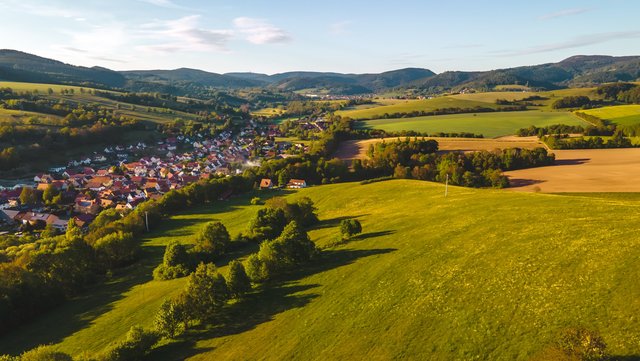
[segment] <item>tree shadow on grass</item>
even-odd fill
[[[86,288],[81,295],[71,299],[48,311],[23,327],[17,328],[9,334],[1,335],[0,340],[0,348],[3,353],[17,354],[42,344],[58,343],[68,336],[84,328],[89,327],[92,322],[103,314],[112,310],[115,302],[123,298],[125,293],[135,286],[148,282],[152,279],[152,271],[162,260],[165,246],[144,246],[138,262],[115,271],[110,279],[98,278],[94,285]]]
[[[312,229],[319,229],[330,228],[339,226],[341,221],[349,219],[359,218],[362,217],[370,215],[368,214],[358,214],[360,215],[348,216],[344,216],[327,219],[320,220],[319,222],[312,227]]]
[[[640,355],[633,355],[615,356],[616,355],[612,356],[609,359],[613,361],[640,361]]]
[[[362,258],[385,254],[397,250],[393,248],[385,248],[383,249],[361,250],[324,250],[318,259],[304,268],[264,285],[253,293],[248,295],[243,299],[228,306],[224,311],[224,315],[216,326],[194,328],[178,339],[155,349],[149,357],[155,360],[181,360],[205,352],[213,351],[214,347],[198,347],[196,343],[200,341],[243,333],[251,330],[263,323],[272,321],[276,315],[289,310],[304,307],[316,298],[321,297],[319,293],[308,292],[318,287],[320,284],[299,284],[298,281],[306,277],[353,263]]]

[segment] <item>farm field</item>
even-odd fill
[[[640,149],[636,148],[629,149],[599,149],[577,150],[554,150],[557,165],[546,167],[527,169],[505,172],[515,187],[508,189],[515,191],[533,191],[537,189],[545,193],[564,192],[640,192]]]
[[[539,147],[547,147],[536,137],[521,137],[509,136],[505,137],[491,139],[483,138],[457,138],[425,137],[428,139],[433,139],[437,141],[441,151],[476,151],[485,150],[490,151],[496,149],[512,148],[519,147],[517,148],[533,149]],[[390,138],[383,138],[359,140],[352,140],[341,142],[339,147],[334,156],[344,160],[363,159],[367,157],[366,153],[370,145],[383,141],[392,142],[399,138],[388,137]],[[398,139],[404,139],[407,137],[401,137]]]
[[[95,104],[103,106],[108,109],[117,110],[121,114],[135,119],[157,123],[172,121],[176,118],[181,118],[187,120],[198,120],[196,115],[184,112],[172,110],[168,112],[161,108],[136,105],[105,98],[86,93],[81,93],[81,87],[64,85],[12,82],[0,81],[0,88],[7,87],[19,91],[32,91],[37,90],[39,94],[57,100],[62,100],[84,104]],[[60,94],[61,89],[74,89],[74,94]],[[49,87],[55,92],[50,95],[46,94]],[[147,112],[148,107],[154,110],[152,112]],[[86,90],[92,89],[90,88],[83,88]],[[113,93],[118,93],[113,91],[107,91]]]
[[[431,99],[417,100],[404,100],[400,102],[392,102],[387,106],[383,101],[381,106],[375,107],[368,107],[357,109],[335,111],[335,114],[345,117],[349,117],[353,119],[369,119],[382,117],[386,113],[390,114],[402,112],[423,111],[431,111],[436,109],[449,108],[466,108],[483,107],[497,109],[500,107],[494,103],[461,99],[457,99],[453,97],[445,96]]]
[[[314,187],[289,194],[291,198],[307,196],[315,201],[322,223],[309,233],[318,246],[327,247],[337,235],[336,225],[346,216],[360,219],[365,233],[354,241],[326,249],[320,261],[300,274],[249,296],[246,300],[228,307],[228,326],[204,330],[192,329],[186,338],[161,345],[149,356],[155,360],[212,360],[284,359],[303,360],[351,359],[496,359],[527,360],[553,341],[561,328],[582,326],[599,331],[612,355],[629,358],[640,353],[640,289],[639,278],[640,235],[636,220],[640,205],[637,198],[629,199],[524,193],[450,187],[448,198],[443,198],[443,185],[411,180],[396,180],[365,185],[351,183]],[[112,341],[119,339],[133,323],[151,327],[153,314],[164,298],[179,292],[185,280],[150,281],[150,270],[162,259],[162,247],[172,238],[188,244],[201,223],[216,219],[223,221],[234,235],[260,207],[248,205],[250,195],[173,217],[145,240],[146,260],[135,268],[134,276],[126,280],[116,279],[104,289],[62,307],[54,313],[1,339],[0,349],[15,352],[38,343],[53,342],[58,349],[76,354],[93,354]]]
[[[593,109],[585,110],[584,113],[595,116],[601,119],[606,120],[619,125],[632,125],[640,123],[640,105],[620,105],[616,106],[611,106]]]
[[[520,112],[504,112],[460,114],[407,118],[385,119],[379,119],[363,121],[359,124],[361,128],[376,129],[381,129],[388,132],[412,131],[429,133],[444,132],[465,132],[477,134],[481,134],[485,137],[490,138],[514,134],[519,129],[534,125],[539,127],[556,124],[579,125],[585,125],[589,124],[568,112],[518,111]]]

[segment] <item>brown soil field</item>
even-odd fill
[[[524,137],[509,136],[498,138],[444,138],[432,137],[426,138],[437,140],[440,151],[472,151],[489,150],[519,147],[529,149],[540,147],[545,147],[545,145],[539,141],[537,137]],[[366,158],[366,152],[370,145],[381,141],[384,139],[368,139],[364,140],[354,140],[342,142],[335,155],[337,157],[344,160],[362,159]],[[388,138],[384,138],[385,141],[392,142],[398,139],[397,137],[392,137]],[[405,139],[405,137],[400,137],[400,139]]]
[[[512,186],[509,190],[520,191],[539,191],[547,193],[566,192],[640,192],[640,149],[636,148],[623,149],[556,150],[552,151],[556,156],[556,165],[552,166],[504,172],[510,179]]]

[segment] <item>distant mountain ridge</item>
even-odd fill
[[[18,51],[5,49],[0,51],[0,80],[70,84],[113,88],[132,91],[163,92],[179,95],[187,95],[202,89],[225,89],[262,88],[284,91],[294,91],[323,92],[346,95],[377,93],[398,89],[411,89],[424,93],[460,90],[464,88],[485,89],[489,90],[498,85],[518,84],[547,89],[553,89],[571,86],[582,86],[619,81],[634,81],[640,79],[640,56],[625,56],[619,57],[596,55],[579,55],[568,58],[560,62],[485,71],[449,71],[438,74],[424,68],[408,68],[369,74],[347,74],[332,72],[294,71],[270,75],[250,72],[234,72],[221,74],[195,69],[113,71],[105,68],[76,66]]]

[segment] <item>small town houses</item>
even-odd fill
[[[142,142],[129,146],[117,145],[106,147],[103,152],[71,162],[65,167],[51,168],[49,173],[34,175],[32,185],[20,185],[10,189],[0,189],[0,210],[5,210],[0,217],[0,223],[17,225],[28,223],[33,226],[50,224],[60,230],[65,229],[68,221],[71,217],[80,225],[87,225],[104,209],[113,208],[122,213],[135,208],[140,203],[148,199],[156,199],[173,189],[179,189],[190,183],[216,175],[226,176],[240,173],[253,156],[266,157],[287,157],[288,146],[275,142],[273,136],[280,135],[276,127],[269,126],[259,133],[256,129],[256,124],[252,121],[235,136],[229,131],[222,132],[214,137],[201,134],[189,137],[180,135],[171,137],[150,146]],[[56,201],[59,216],[53,214],[38,212],[34,208],[20,204],[20,195],[24,186],[36,189],[40,200],[43,192],[51,188],[60,197]],[[286,186],[290,188],[306,188],[306,181],[293,179]],[[143,150],[150,155],[131,160],[136,153]],[[270,181],[260,183],[261,190],[275,186]]]

